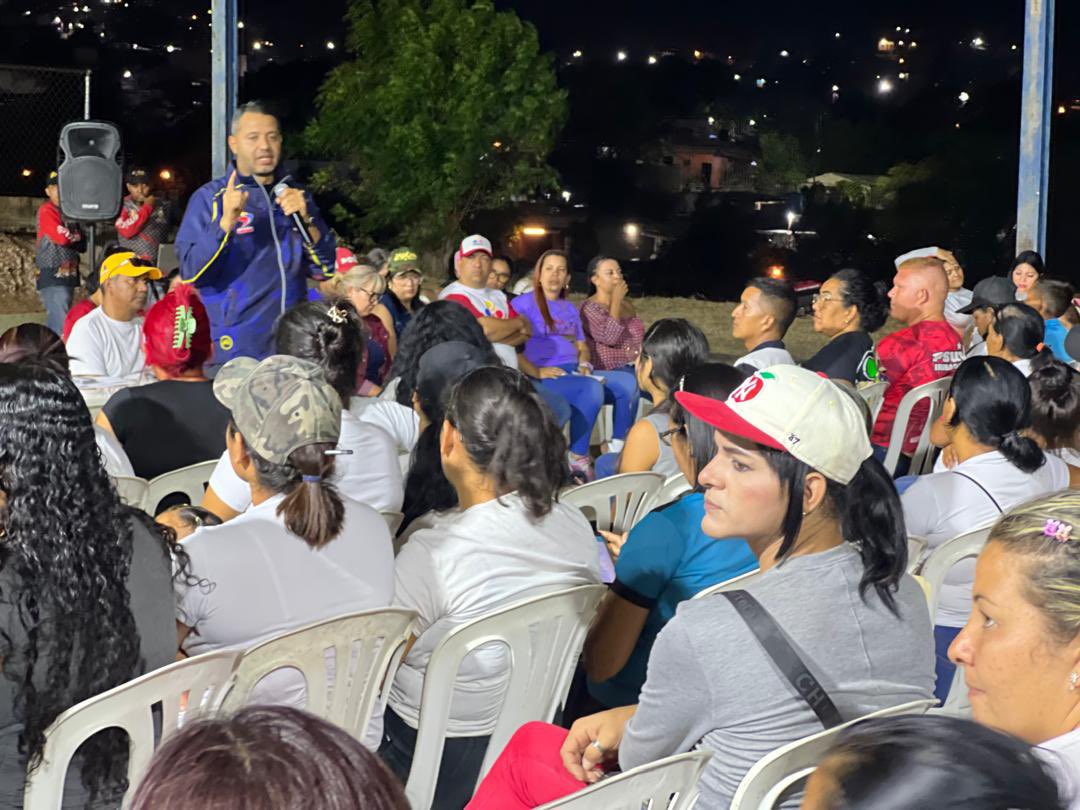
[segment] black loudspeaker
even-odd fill
[[[84,120],[66,124],[60,134],[58,149],[58,187],[63,217],[79,221],[111,221],[118,215],[123,199],[123,173],[121,161],[121,135],[115,124],[103,121]]]

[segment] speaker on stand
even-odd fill
[[[96,222],[116,220],[123,201],[123,173],[120,131],[113,123],[97,120],[82,120],[69,123],[62,128],[59,139],[57,160],[58,186],[61,212],[64,217],[90,225],[88,243],[91,272],[96,272],[99,265],[96,254]]]

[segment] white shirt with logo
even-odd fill
[[[490,288],[475,289],[467,286],[459,281],[455,281],[443,289],[439,295],[439,300],[453,300],[467,307],[477,318],[486,317],[498,319],[506,319],[517,317],[504,292]],[[509,367],[518,368],[517,350],[513,347],[502,343],[492,343],[493,347],[502,362]]]

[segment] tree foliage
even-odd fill
[[[760,140],[760,167],[757,177],[757,183],[761,190],[771,192],[788,192],[797,190],[809,176],[809,164],[796,136],[776,132],[762,133]]]
[[[557,178],[546,162],[566,118],[566,93],[557,87],[551,56],[540,51],[536,30],[511,12],[496,12],[490,0],[356,0],[349,6],[347,45],[354,57],[331,72],[318,93],[318,113],[305,134],[309,151],[349,167],[321,170],[315,180],[323,189],[336,192],[344,202],[334,207],[335,218],[356,236],[377,232],[444,256],[466,220],[480,210],[502,206],[517,197],[554,184]]]

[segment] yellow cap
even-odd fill
[[[115,276],[139,277],[145,275],[151,280],[158,280],[164,277],[160,268],[135,263],[137,257],[133,252],[125,251],[112,254],[103,261],[100,270],[99,283],[103,283],[107,280]]]

